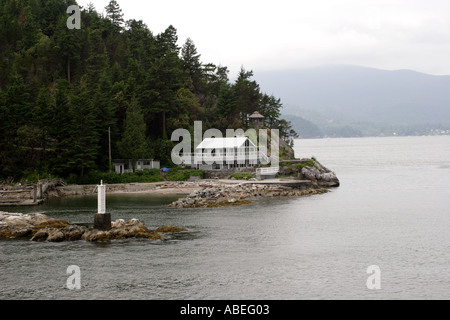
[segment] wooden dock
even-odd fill
[[[42,184],[39,184],[35,186],[11,187],[3,187],[0,190],[0,207],[21,206],[33,206],[42,204],[44,201],[42,195]]]

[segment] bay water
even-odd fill
[[[131,194],[107,195],[107,207],[113,219],[141,219],[150,229],[169,224],[189,229],[167,241],[118,241],[102,244],[84,242],[42,243],[20,240],[0,241],[0,299],[260,299],[264,300],[333,299],[450,299],[450,136],[410,137],[296,140],[295,147],[297,157],[314,157],[338,175],[342,185],[326,194],[297,198],[256,199],[252,205],[207,209],[173,209],[166,206],[178,197]],[[92,223],[96,207],[96,195],[84,197],[53,199],[38,207],[1,208],[5,211],[29,213],[43,212],[52,217],[85,224]],[[81,290],[69,290],[67,286],[67,268],[73,265],[80,267]],[[380,288],[372,291],[367,284],[373,275],[367,271],[370,266],[376,266],[380,272]]]

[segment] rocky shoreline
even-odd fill
[[[178,200],[170,204],[169,207],[178,208],[194,208],[205,207],[210,208],[249,204],[253,202],[250,200],[260,197],[286,197],[303,196],[327,193],[328,189],[312,185],[305,180],[303,186],[301,183],[291,186],[286,184],[273,182],[274,183],[266,185],[262,184],[245,183],[231,186],[223,184],[195,191],[186,197]]]
[[[154,230],[148,229],[142,221],[135,219],[128,221],[120,219],[112,222],[111,229],[106,231],[97,230],[91,227],[82,226],[71,224],[67,221],[54,219],[45,215],[40,213],[28,214],[0,212],[0,240],[25,239],[37,242],[52,242],[75,241],[83,240],[89,242],[107,242],[113,240],[140,239],[155,240],[161,240],[168,239],[171,234],[188,230],[183,228],[168,226],[161,227]]]
[[[252,202],[251,200],[260,197],[285,197],[304,196],[327,193],[331,191],[327,188],[340,187],[340,182],[335,173],[326,168],[314,159],[304,159],[286,163],[280,170],[280,174],[290,177],[284,178],[256,181],[256,179],[251,179],[251,181],[228,181],[224,180],[212,181],[209,186],[194,191],[189,195],[170,204],[169,207],[178,208],[219,207],[248,204]]]
[[[172,203],[168,207],[179,208],[215,207],[248,204],[256,197],[286,197],[311,195],[329,192],[329,188],[338,187],[340,182],[335,173],[331,171],[313,159],[284,160],[280,165],[279,178],[267,180],[256,180],[254,171],[253,178],[249,180],[237,180],[233,178],[223,179],[205,179],[190,181],[169,181],[149,183],[108,184],[106,188],[107,194],[115,194],[136,193],[154,195],[176,195],[185,197]],[[46,199],[87,195],[95,194],[96,185],[66,185],[58,179],[55,184],[54,180],[43,184],[37,195]],[[31,190],[0,190],[0,205],[14,194],[18,198],[24,197],[19,205],[29,200]],[[12,201],[20,201],[13,197]]]

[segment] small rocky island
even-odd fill
[[[125,221],[121,219],[112,222],[110,230],[104,231],[99,230],[89,227],[71,224],[67,221],[54,219],[45,215],[40,213],[28,214],[0,212],[0,240],[21,239],[28,239],[38,242],[52,242],[75,241],[84,240],[90,242],[102,242],[114,240],[139,239],[158,240],[163,240],[169,238],[171,234],[188,230],[177,227],[165,226],[152,230],[148,229],[142,221],[135,219],[129,221]]]

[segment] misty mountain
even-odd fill
[[[292,126],[292,127],[296,132],[298,134],[299,138],[320,138],[324,136],[324,134],[322,130],[314,123],[302,117],[291,115],[285,115],[282,117],[286,120],[291,122]]]
[[[389,71],[355,66],[339,65],[312,68],[275,71],[255,72],[255,78],[263,90],[281,98],[284,105],[283,114],[296,116],[310,121],[317,125],[326,135],[330,135],[326,130],[347,127],[347,135],[379,135],[381,126],[389,131],[409,127],[419,128],[450,127],[450,76],[435,76],[408,70]],[[371,133],[365,132],[369,128]]]

